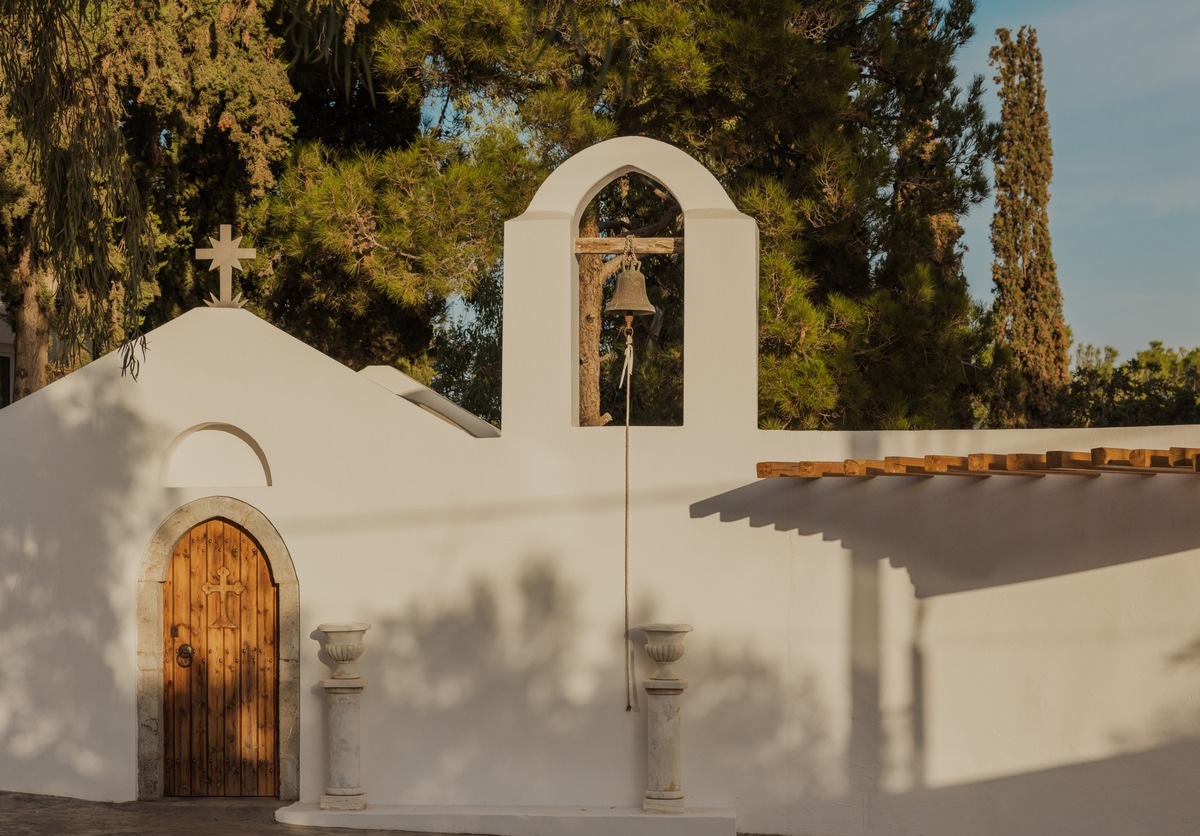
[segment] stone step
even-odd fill
[[[321,810],[317,803],[297,803],[276,811],[276,820],[282,823],[305,826],[407,831],[429,833],[483,834],[487,836],[542,836],[549,834],[568,836],[612,836],[615,832],[625,836],[736,836],[735,811],[731,808],[686,808],[681,813],[648,813],[639,808],[596,806],[558,807],[401,805],[371,804],[361,811]]]

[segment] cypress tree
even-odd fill
[[[989,62],[997,71],[995,78],[1001,103],[1001,130],[995,156],[995,212],[991,225],[995,295],[992,314],[994,383],[988,422],[995,426],[1015,427],[1037,425],[1045,421],[1057,397],[1069,381],[1069,332],[1064,320],[1062,298],[1052,254],[1048,218],[1049,186],[1052,176],[1052,152],[1048,114],[1046,110],[1042,59],[1034,29],[1023,25],[1014,41],[1009,30],[997,29],[999,44],[990,49]]]

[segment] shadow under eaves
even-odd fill
[[[1195,793],[1196,768],[1200,760],[1200,739],[1181,739],[1144,751],[1116,755],[1105,759],[984,780],[879,797],[872,812],[878,820],[888,822],[890,833],[919,832],[927,836],[1006,836],[1017,833],[1027,836],[1062,836],[1069,833],[1091,836],[1125,836],[1144,833],[1156,836],[1193,836],[1200,827],[1200,806]]]
[[[1200,548],[1200,480],[1173,475],[1149,476],[1107,474],[1098,478],[1056,476],[1043,478],[993,477],[988,479],[899,477],[802,479],[784,478],[764,479],[694,503],[689,509],[693,519],[717,515],[722,522],[747,521],[751,527],[767,527],[837,541],[860,557],[885,560],[908,571],[919,598],[1066,575]]]

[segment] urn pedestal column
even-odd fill
[[[363,636],[371,625],[364,623],[331,623],[319,625],[318,629],[326,635],[325,650],[336,664],[332,677],[321,683],[326,692],[328,715],[328,743],[329,781],[320,801],[321,810],[361,810],[367,807],[366,795],[361,785],[360,730],[360,699],[366,680],[358,676],[353,663],[364,653]]]
[[[657,670],[643,683],[647,696],[647,788],[644,795],[643,810],[647,812],[682,813],[684,809],[684,796],[681,783],[680,754],[681,697],[688,684],[676,676],[673,666],[683,655],[683,638],[693,628],[685,624],[649,624],[639,627],[647,636],[646,650],[649,657],[658,664]]]

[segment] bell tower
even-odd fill
[[[543,182],[525,213],[505,223],[502,430],[505,436],[562,432],[578,425],[578,266],[574,246],[582,213],[594,197],[613,180],[635,171],[664,185],[678,201],[684,217],[685,320],[684,429],[757,426],[757,336],[758,228],[753,219],[739,212],[711,172],[686,153],[666,143],[643,137],[621,137],[592,146],[564,162]]]

